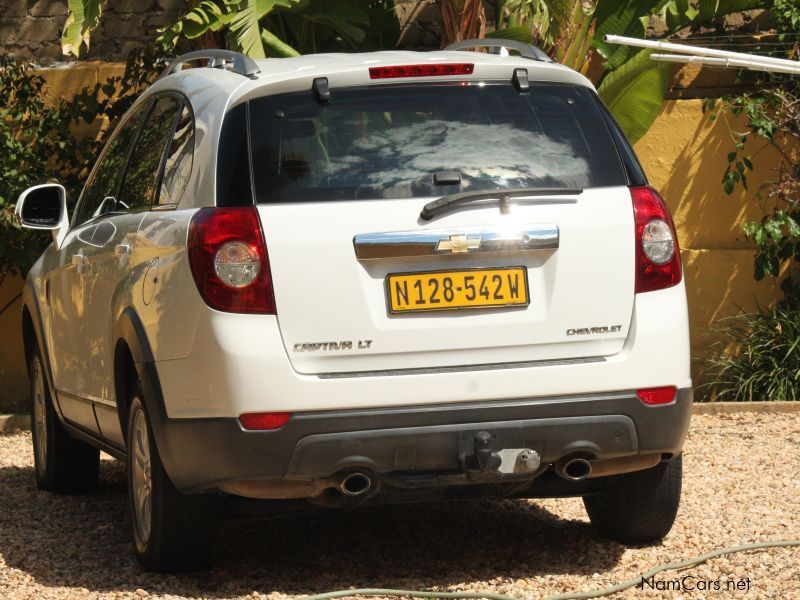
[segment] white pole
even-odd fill
[[[746,60],[760,64],[791,68],[796,68],[800,66],[800,62],[770,57],[757,56],[741,53],[708,48],[698,47],[653,40],[647,40],[614,35],[604,35],[604,41],[629,46],[660,50],[681,54],[685,54],[702,57],[742,60]]]
[[[773,65],[745,59],[720,58],[710,57],[667,54],[652,54],[650,58],[655,61],[662,62],[685,63],[706,65],[722,67],[744,68],[750,70],[784,73],[800,75],[800,62],[795,66],[791,66]]]

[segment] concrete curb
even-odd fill
[[[767,401],[765,402],[719,402],[699,403],[693,404],[693,414],[698,415],[715,415],[739,413],[760,413],[764,414],[791,413],[800,413],[800,401]]]
[[[11,414],[9,415],[0,415],[0,433],[9,433],[18,430],[30,430],[30,414]]]
[[[723,402],[697,403],[693,405],[693,415],[716,415],[740,413],[763,413],[768,414],[791,413],[800,413],[800,401],[778,401],[774,402]],[[0,433],[7,433],[19,430],[30,430],[30,414],[13,414],[11,415],[0,415]]]

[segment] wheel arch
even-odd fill
[[[163,425],[167,419],[160,383],[151,347],[149,343],[143,323],[132,306],[124,309],[118,318],[114,328],[114,385],[117,403],[118,415],[123,433],[127,438],[127,424],[131,390],[137,379],[141,384],[144,397],[143,401],[149,417],[157,445],[160,446],[163,432]]]
[[[34,346],[37,345],[35,328],[29,307],[25,304],[23,304],[21,320],[23,346],[26,368],[30,376],[30,364],[33,352]]]
[[[51,392],[58,417],[63,421],[63,417],[58,399],[47,343],[43,329],[42,318],[35,288],[33,283],[29,277],[25,283],[22,293],[22,311],[20,325],[22,329],[23,347],[26,364],[26,371],[30,378],[30,363],[34,348],[38,348],[43,366],[47,384]]]

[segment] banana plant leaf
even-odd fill
[[[198,5],[183,16],[173,24],[160,30],[160,34],[156,41],[170,51],[182,35],[189,40],[196,38],[208,31],[218,31],[229,24],[234,15],[230,9],[230,4],[226,2],[220,3],[210,0],[202,0]]]
[[[595,14],[595,28],[592,45],[606,60],[606,69],[615,70],[637,52],[631,48],[614,44],[609,44],[603,41],[604,34],[613,34],[639,38],[644,38],[650,13],[654,10],[654,2],[650,0],[599,0]]]
[[[291,46],[282,41],[282,40],[265,28],[261,30],[261,40],[269,55],[272,56],[282,58],[291,57],[300,55],[300,53]]]
[[[530,28],[526,26],[513,26],[506,28],[497,30],[487,33],[484,37],[491,38],[496,38],[512,40],[532,44],[532,37]]]
[[[90,33],[97,25],[102,12],[102,0],[68,0],[69,14],[63,28],[61,43],[63,55],[73,54],[76,58],[80,56],[81,46],[85,43],[87,50],[90,42]]]
[[[598,93],[622,128],[631,143],[635,143],[644,136],[655,120],[662,105],[669,81],[672,66],[667,63],[654,62],[649,58],[653,51],[645,50],[640,52],[617,69],[608,73],[598,88]]]
[[[237,46],[243,53],[253,58],[265,58],[262,30],[259,21],[276,7],[290,8],[297,0],[241,0],[236,8],[230,23],[230,30]],[[278,45],[274,43],[271,48],[275,49]]]

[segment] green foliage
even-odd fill
[[[169,50],[173,49],[181,37],[188,39],[196,39],[210,32],[216,32],[227,30],[227,39],[229,47],[255,58],[266,58],[265,46],[262,40],[260,20],[276,8],[296,5],[301,0],[204,0],[173,24],[162,30],[157,42]],[[277,45],[277,56],[286,56],[297,55],[296,50]]]
[[[754,277],[759,281],[767,277],[781,280],[782,299],[773,309],[723,320],[721,350],[709,361],[710,387],[719,400],[799,400],[800,396],[800,284],[797,267],[800,255],[800,80],[780,75],[760,74],[749,76],[756,91],[707,103],[705,107],[714,119],[724,111],[744,119],[745,130],[732,132],[733,149],[727,155],[727,166],[721,179],[724,192],[731,194],[738,185],[748,188],[748,173],[754,170],[752,159],[745,151],[748,140],[760,140],[772,148],[778,157],[771,169],[773,176],[760,186],[754,195],[769,206],[762,220],[744,223],[745,236],[755,244]],[[794,33],[800,24],[800,5],[794,0],[775,0],[771,10],[781,32]],[[799,48],[795,36],[787,38],[779,33],[778,37],[795,43],[779,57],[797,58]]]
[[[393,0],[353,0],[332,2],[328,0],[202,0],[173,24],[161,30],[157,42],[166,52],[172,52],[181,40],[196,40],[205,37],[204,44],[221,45],[255,58],[296,56],[302,53],[356,50],[362,51],[392,47],[396,44],[400,31]],[[70,11],[62,36],[62,53],[79,56],[82,45],[89,46],[91,32],[98,24],[105,0],[67,0]]]
[[[46,81],[27,63],[12,62],[0,57],[0,146],[3,150],[0,154],[0,277],[9,272],[24,274],[52,237],[48,234],[38,234],[20,229],[13,215],[14,204],[19,194],[29,186],[55,180],[66,187],[70,204],[74,203],[103,142],[80,131],[80,125],[105,121],[113,125],[154,78],[159,69],[155,55],[139,50],[129,57],[124,74],[83,90],[71,99],[61,99],[53,104],[45,103],[43,89]]]
[[[774,0],[771,11],[773,16],[776,20],[781,31],[790,33],[800,31],[800,4],[795,0]]]
[[[350,51],[368,51],[394,46],[399,36],[399,27],[394,10],[394,2],[370,2],[365,0],[336,3],[332,3],[326,0],[303,0],[294,7],[273,11],[264,21],[265,30],[272,32],[302,54],[321,52]]]
[[[769,311],[739,315],[721,320],[722,327],[717,330],[725,341],[717,343],[718,355],[708,361],[709,390],[717,401],[775,401],[800,399],[800,313],[794,310],[777,307]]]
[[[800,79],[779,75],[760,74],[751,77],[755,91],[707,104],[713,118],[724,112],[742,118],[745,124],[744,130],[732,132],[733,149],[727,154],[727,165],[722,177],[722,187],[727,194],[732,194],[738,185],[748,190],[748,173],[754,170],[753,160],[747,153],[747,141],[760,141],[773,149],[778,158],[772,166],[772,175],[754,194],[764,204],[769,203],[762,220],[744,223],[743,230],[747,238],[755,243],[757,250],[754,259],[754,278],[759,281],[767,277],[781,280],[782,300],[779,306],[795,309],[800,308],[800,282],[797,269],[800,255]],[[794,2],[775,1],[773,15],[786,32],[791,32],[800,17],[800,7]],[[790,40],[796,43],[782,57],[796,57],[800,49],[793,35]]]
[[[534,39],[541,40],[544,46],[550,47],[554,45],[559,33],[559,25],[569,19],[574,2],[570,0],[507,0],[504,5],[508,12],[509,28],[520,28],[527,32],[528,41],[533,35]],[[498,32],[494,37],[506,37]]]
[[[608,33],[643,38],[652,17],[658,17],[667,27],[667,36],[690,25],[698,25],[732,12],[765,6],[768,0],[703,0],[699,3],[688,0],[508,0],[504,5],[508,16],[506,28],[492,34],[497,37],[505,35],[521,41],[539,43],[560,62],[584,73],[588,73],[592,55],[595,51],[604,59],[603,68],[595,78],[599,94],[609,107],[632,143],[638,141],[648,130],[656,118],[663,102],[671,69],[668,64],[652,62],[649,58],[650,52],[605,42],[602,37]]]
[[[333,3],[326,0],[204,0],[173,25],[162,30],[158,42],[168,50],[172,50],[181,38],[194,39],[216,32],[224,33],[227,46],[255,58],[295,56],[299,54],[325,51],[370,50],[394,45],[399,35],[399,28],[392,1],[358,0]]]
[[[671,69],[670,65],[663,63],[654,63],[650,58],[651,51],[647,50],[638,53],[611,72],[604,78],[598,89],[598,94],[602,97],[631,142],[641,139],[653,123],[659,112],[668,86]]]
[[[71,54],[78,58],[83,44],[88,49],[90,41],[90,32],[98,25],[104,2],[100,0],[68,0],[69,13],[62,32],[62,52],[66,55]]]

